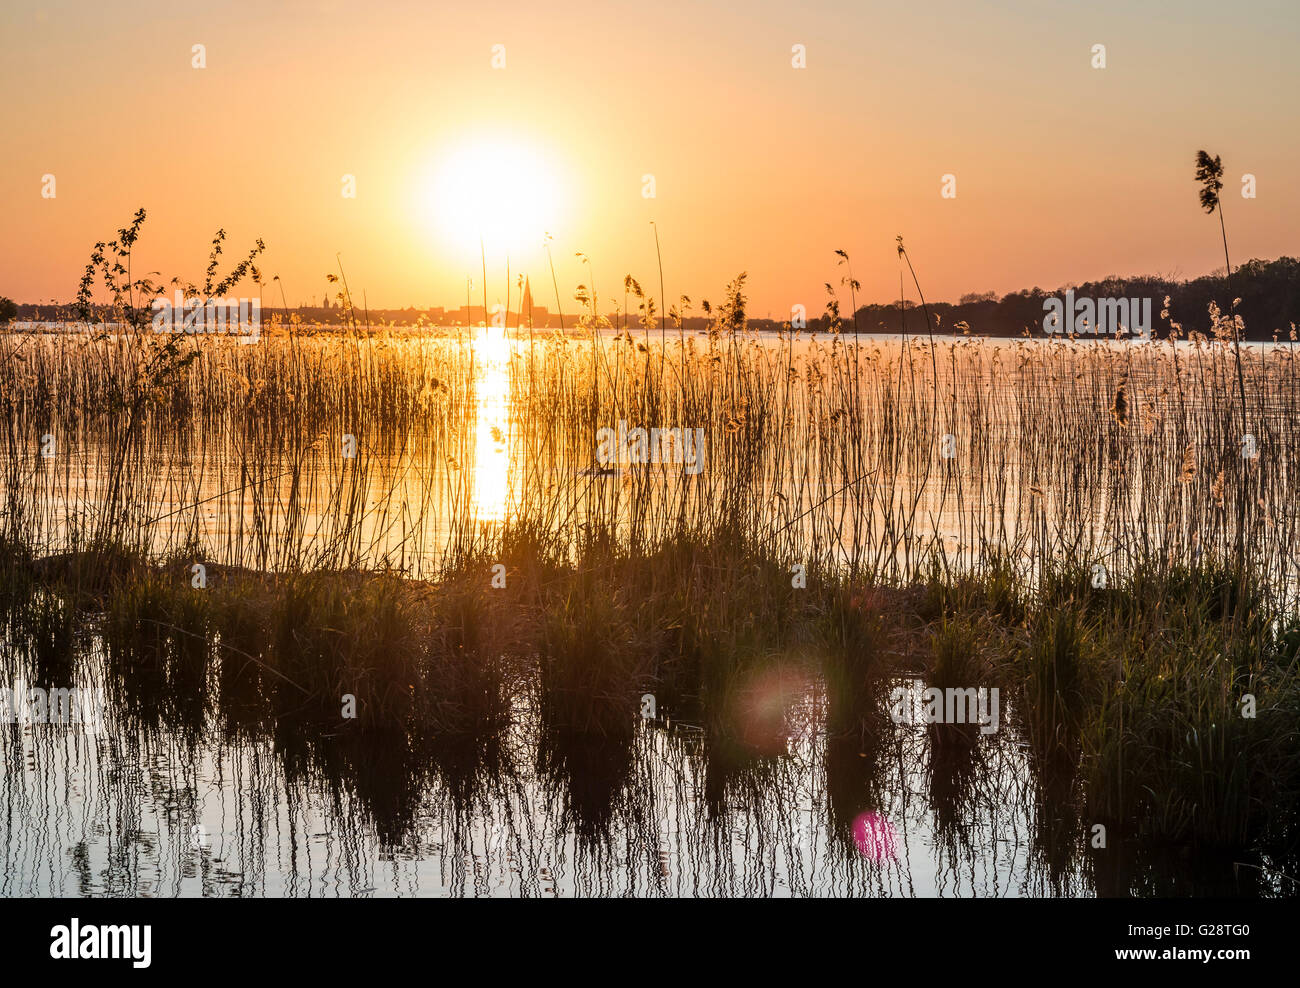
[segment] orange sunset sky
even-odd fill
[[[1233,261],[1300,253],[1300,135],[1293,104],[1300,87],[1300,6],[1291,0],[1151,2],[688,2],[234,2],[7,0],[0,10],[0,187],[5,205],[0,245],[0,293],[21,302],[71,299],[93,242],[110,237],[142,205],[149,213],[135,269],[200,281],[212,232],[225,228],[229,258],[264,238],[263,275],[280,275],[290,304],[320,300],[339,252],[354,292],[373,308],[461,304],[468,274],[480,301],[479,226],[486,240],[490,301],[504,300],[506,253],[513,273],[529,273],[539,305],[553,304],[541,232],[550,231],[566,311],[586,272],[574,252],[587,253],[602,297],[620,302],[626,272],[658,296],[653,219],[661,236],[667,297],[715,298],[739,270],[750,272],[751,315],[785,317],[796,302],[820,312],[826,281],[840,281],[833,250],[849,250],[865,301],[888,301],[899,292],[894,235],[904,235],[928,298],[954,300],[965,292],[1057,286],[1112,274],[1201,275],[1223,264],[1217,220],[1198,209],[1192,159],[1200,146],[1224,158],[1224,206]],[[1242,174],[1256,175],[1257,199],[1241,197]],[[956,176],[956,199],[940,197],[943,175]],[[1093,68],[1093,44],[1106,45],[1106,68]],[[793,45],[805,46],[806,68],[792,67]],[[55,198],[42,197],[43,175],[55,176]],[[205,46],[206,68],[193,67],[193,45]],[[356,198],[343,197],[343,175],[355,176]],[[643,196],[643,175],[654,175],[654,199]]]

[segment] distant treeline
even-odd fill
[[[1068,286],[1049,292],[1037,287],[1005,295],[967,296],[957,303],[929,302],[930,318],[938,323],[937,333],[963,332],[955,327],[965,322],[971,335],[998,337],[1044,336],[1045,298],[1062,297],[1067,288],[1072,288],[1075,298],[1112,299],[1151,299],[1153,331],[1159,337],[1167,335],[1170,320],[1181,325],[1184,337],[1190,330],[1208,334],[1211,327],[1209,307],[1213,301],[1226,314],[1230,300],[1226,280],[1221,274],[1200,277],[1190,281],[1174,281],[1156,277],[1114,278]],[[1288,339],[1293,325],[1300,325],[1300,260],[1286,256],[1271,261],[1251,260],[1234,269],[1231,282],[1232,295],[1241,300],[1236,312],[1244,319],[1246,340]],[[857,310],[857,325],[860,332],[899,333],[905,312],[907,333],[926,333],[926,319],[919,305],[909,301],[901,312],[898,304],[863,306]],[[854,321],[846,312],[841,314],[841,332],[853,332]],[[825,316],[808,320],[810,330],[828,328]],[[1158,317],[1168,296],[1169,321]]]
[[[1220,273],[1180,282],[1157,277],[1110,278],[1046,291],[1037,287],[997,297],[994,293],[964,296],[958,303],[930,302],[928,308],[936,333],[999,337],[1044,336],[1045,299],[1062,296],[1070,288],[1076,299],[1151,299],[1153,335],[1166,336],[1169,321],[1158,317],[1169,297],[1169,319],[1182,325],[1183,335],[1191,331],[1210,333],[1209,305],[1214,302],[1226,313],[1230,301],[1228,284]],[[1281,257],[1272,261],[1250,260],[1232,271],[1231,294],[1241,300],[1236,312],[1244,319],[1246,340],[1288,339],[1293,325],[1300,325],[1300,259]],[[856,326],[859,333],[923,334],[927,331],[925,314],[916,302],[907,301],[901,309],[899,303],[866,305],[857,309]],[[458,311],[440,309],[356,309],[356,321],[362,325],[454,325]],[[15,318],[21,322],[75,320],[71,306],[52,304],[18,304]],[[349,320],[345,309],[302,307],[288,311],[307,323],[340,324]],[[805,332],[827,332],[832,322],[826,313],[815,313],[808,307]],[[747,325],[754,330],[778,330],[788,325],[789,319],[750,318]],[[685,330],[706,330],[712,321],[703,315],[683,319]],[[840,332],[853,333],[856,323],[845,307],[840,316]],[[264,324],[276,316],[286,322],[286,310],[268,306],[261,309]],[[551,312],[535,322],[538,328],[559,327],[559,316]],[[625,318],[630,331],[642,332],[635,312]],[[565,319],[566,328],[575,328],[577,318],[571,313]],[[513,312],[508,320],[512,330],[520,320]],[[669,320],[669,332],[677,327]]]

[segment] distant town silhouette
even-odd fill
[[[1167,337],[1170,320],[1182,326],[1182,333],[1210,333],[1209,306],[1215,302],[1225,314],[1231,304],[1221,271],[1182,281],[1158,276],[1114,277],[1046,290],[1036,287],[999,296],[993,292],[964,294],[957,302],[929,302],[934,334],[1000,337],[1043,336],[1044,300],[1072,288],[1076,297],[1117,298],[1150,298],[1157,314],[1168,297],[1169,319],[1156,318],[1152,336]],[[261,311],[266,322],[296,315],[300,322],[329,325],[350,321],[351,314],[368,326],[471,326],[496,323],[506,328],[561,329],[561,317],[555,307],[536,303],[526,282],[522,297],[507,313],[500,305],[464,304],[454,307],[348,308],[339,298],[287,309],[268,304]],[[1233,269],[1232,291],[1240,301],[1234,312],[1244,320],[1243,339],[1257,341],[1286,340],[1300,319],[1300,259],[1285,256],[1272,260],[1251,260]],[[926,318],[917,303],[866,304],[857,308],[856,329],[861,334],[927,334]],[[57,321],[72,318],[70,306],[56,303],[28,303],[15,306],[17,322]],[[642,332],[641,312],[606,309],[602,314],[612,329]],[[833,330],[833,318],[806,303],[806,333],[825,333]],[[748,326],[755,331],[776,331],[789,327],[789,314],[781,318],[750,316]],[[680,329],[693,332],[707,331],[713,317],[698,315],[680,319]],[[564,314],[564,329],[575,330],[581,306],[576,300]],[[841,312],[838,329],[844,335],[856,331],[853,314]],[[670,321],[669,329],[677,332],[678,324]]]

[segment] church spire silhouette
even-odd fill
[[[519,315],[521,319],[528,319],[531,325],[531,312],[533,303],[532,299],[529,279],[526,275],[522,298],[520,304]]]

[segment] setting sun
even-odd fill
[[[395,982],[425,944],[509,974],[555,956],[579,973],[672,968],[679,978],[851,953],[858,977],[916,963],[936,982],[1124,968],[1123,960],[1200,961],[1228,981],[1289,952],[1282,900],[1300,890],[1300,160],[1300,0],[922,3],[258,2],[7,0],[0,5],[0,618],[0,914],[7,967],[89,959],[66,972],[228,977]],[[753,897],[845,900],[802,923],[774,910],[761,941],[655,904]],[[599,899],[595,931],[533,909],[484,924],[467,899]],[[302,898],[304,907],[226,906],[218,929],[196,899]],[[711,965],[676,947],[701,940]]]
[[[427,216],[440,241],[453,251],[478,254],[481,240],[490,252],[509,252],[535,248],[562,217],[564,198],[562,186],[550,161],[536,149],[510,141],[490,140],[463,145],[449,152],[434,165],[426,185],[424,206]]]

